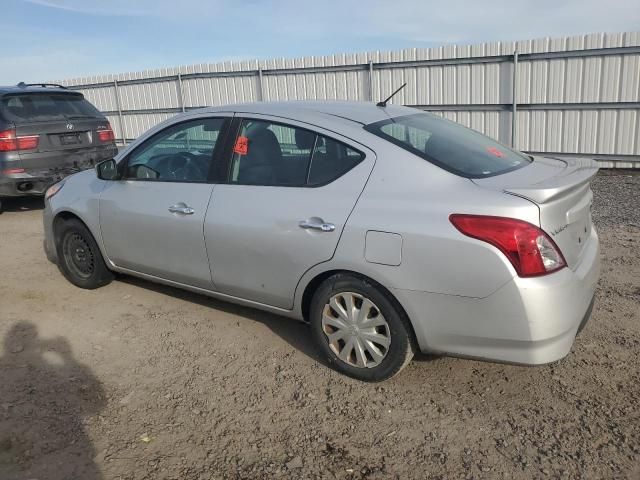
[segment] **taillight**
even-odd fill
[[[0,151],[11,151],[28,150],[37,149],[39,142],[39,135],[17,136],[15,129],[7,129],[9,130],[0,131]]]
[[[97,131],[98,138],[100,142],[105,143],[110,142],[114,142],[115,140],[115,136],[113,131],[110,125],[109,124],[108,128],[100,130]]]
[[[513,218],[475,215],[454,214],[449,217],[452,224],[463,234],[491,244],[503,252],[511,263],[520,277],[528,277],[544,275],[558,270],[564,267],[566,263],[560,251],[551,238],[542,230],[536,226],[527,222]]]

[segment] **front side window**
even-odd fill
[[[399,146],[455,174],[469,178],[482,178],[496,175],[520,168],[530,163],[530,158],[464,126],[427,113],[417,114],[392,118],[364,126],[366,130]]]
[[[132,153],[129,157],[124,178],[162,181],[203,182],[207,181],[214,150],[225,121],[223,118],[209,118],[190,121],[170,126],[155,135]]]
[[[267,121],[245,119],[242,123],[234,148],[230,176],[230,183],[249,185],[282,186],[298,187],[323,185],[336,179],[352,168],[364,158],[363,154],[342,143],[318,134],[309,130]]]

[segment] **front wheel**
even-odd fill
[[[314,294],[310,309],[310,322],[315,341],[328,363],[342,373],[360,380],[374,382],[385,380],[399,373],[409,362],[413,356],[415,349],[412,332],[405,314],[397,303],[386,291],[363,278],[348,274],[336,274],[323,282]]]
[[[56,246],[58,262],[58,266],[63,275],[73,284],[83,289],[94,289],[110,283],[115,276],[107,267],[94,237],[83,223],[77,219],[65,219],[56,229]]]

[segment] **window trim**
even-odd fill
[[[149,182],[160,183],[210,184],[215,183],[215,172],[213,167],[216,161],[220,161],[227,138],[231,122],[234,117],[224,116],[205,116],[193,118],[185,119],[166,126],[145,139],[123,158],[118,164],[118,176],[117,180],[122,181]],[[209,160],[207,173],[204,181],[173,180],[165,179],[141,178],[127,178],[124,176],[128,168],[131,157],[169,129],[185,124],[190,123],[202,122],[216,119],[223,120],[219,135]]]
[[[234,115],[234,121],[235,125],[230,128],[227,148],[224,153],[227,164],[227,177],[224,183],[228,185],[243,186],[271,187],[278,188],[318,188],[326,186],[341,178],[363,162],[364,162],[368,155],[363,151],[341,140],[338,140],[331,136],[306,127],[299,126],[295,124],[287,123],[279,119],[274,121],[270,116],[263,114],[257,114],[261,116],[243,113]],[[240,132],[242,124],[245,120],[255,121],[259,121],[294,129],[304,130],[315,135],[311,156],[307,169],[306,179],[304,185],[286,185],[258,184],[243,184],[231,181],[233,160],[233,147]],[[361,155],[360,160],[337,177],[329,181],[322,183],[309,184],[309,177],[313,161],[313,153],[317,144],[317,140],[320,135],[337,143],[341,144]]]
[[[444,170],[457,176],[469,179],[482,179],[505,174],[520,169],[526,165],[520,165],[505,169],[498,172],[485,175],[473,175],[454,168],[430,156],[409,144],[402,141],[382,131],[381,127],[391,124],[396,123],[396,120],[401,119],[419,116],[427,114],[426,112],[418,113],[393,117],[362,126],[364,130],[395,145],[404,150],[415,155]],[[456,125],[469,130],[474,133],[484,137],[521,156],[530,163],[530,158],[522,152],[517,151],[494,140],[489,137],[455,122],[451,122]],[[449,121],[448,119],[436,117],[436,120]]]

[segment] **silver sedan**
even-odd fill
[[[382,381],[399,372],[418,351],[534,365],[556,361],[569,353],[576,335],[589,317],[599,272],[599,242],[591,221],[591,180],[598,170],[593,163],[527,156],[455,123],[412,108],[347,102],[289,102],[248,104],[203,109],[179,115],[145,133],[117,157],[56,184],[47,191],[44,215],[46,253],[70,282],[82,288],[97,288],[110,282],[117,271],[291,317],[309,323],[311,335],[328,362],[344,374],[367,381]]]

